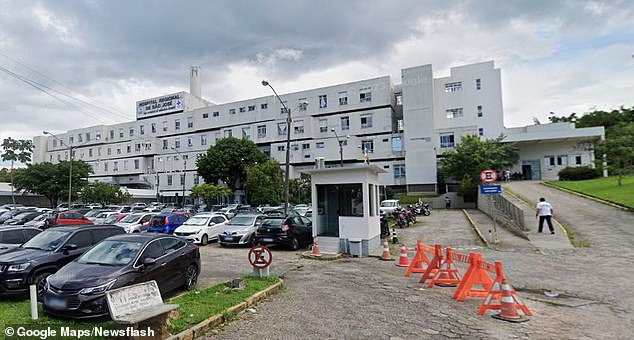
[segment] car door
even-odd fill
[[[94,244],[91,230],[79,230],[72,235],[67,241],[62,244],[60,248],[56,251],[64,256],[60,256],[58,260],[58,267],[60,268],[64,265],[70,262],[85,252],[88,248]],[[76,249],[65,249],[65,247],[72,244],[76,246]]]
[[[142,231],[147,231],[148,228],[152,217],[154,215],[150,214],[145,214],[140,220],[139,222],[140,226],[139,230]]]
[[[299,242],[307,243],[309,240],[309,232],[308,227],[305,222],[300,216],[294,216],[292,217],[291,218],[293,227],[296,233],[297,238],[301,241]]]
[[[188,265],[188,258],[184,246],[186,245],[186,241],[175,237],[164,237],[159,240],[165,252],[163,259],[164,264],[165,263],[162,274],[166,276],[166,281],[165,283],[166,291],[170,291],[177,288],[185,282],[184,275],[186,269]]]
[[[210,239],[217,239],[219,234],[221,233],[227,220],[224,216],[218,216],[213,216],[210,218],[209,225],[209,229]]]
[[[306,233],[306,237],[307,243],[312,243],[313,239],[313,233],[312,220],[311,220],[308,218],[304,217],[300,217],[300,218],[303,222],[304,228]]]
[[[139,283],[154,280],[156,281],[162,294],[166,293],[166,283],[169,278],[165,271],[165,267],[167,264],[164,260],[165,251],[158,238],[148,243],[143,250],[135,263],[134,268],[138,270],[140,274],[136,279],[134,283]],[[156,260],[155,264],[147,266],[143,264],[143,263],[146,258],[151,258]]]

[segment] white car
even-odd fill
[[[128,233],[136,233],[144,231],[147,231],[152,218],[157,213],[133,213],[126,216],[119,221],[115,225],[122,227]]]
[[[207,245],[209,241],[218,239],[218,235],[223,229],[228,220],[226,216],[221,214],[217,214],[199,214],[191,217],[180,226],[175,229],[174,234],[187,240],[202,245]]]
[[[228,208],[224,208],[217,211],[217,213],[223,214],[224,215],[229,219],[233,218],[237,213],[237,210],[238,209],[226,207]]]
[[[397,208],[401,208],[400,200],[396,200],[392,199],[390,200],[384,200],[381,202],[379,210],[380,210],[380,213],[385,214],[390,214],[394,212]]]
[[[254,244],[256,230],[266,216],[258,214],[239,214],[233,218],[225,225],[223,230],[219,237],[219,242],[221,246],[232,245],[248,245],[250,246]]]

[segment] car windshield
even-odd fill
[[[246,216],[236,216],[228,222],[227,225],[232,226],[230,225],[243,226],[248,226],[252,225],[255,218],[256,217]]]
[[[397,206],[396,202],[392,201],[388,202],[383,202],[381,203],[381,207],[395,207]]]
[[[105,213],[101,213],[96,216],[96,218],[102,219],[107,217],[112,213],[108,212],[103,212]]]
[[[33,213],[31,212],[24,212],[26,213],[21,213],[17,215],[14,217],[12,218],[17,219],[21,219],[25,218],[31,214]]]
[[[124,223],[134,223],[138,221],[143,215],[144,214],[130,214],[132,215],[128,215],[121,219],[119,222]]]
[[[102,212],[101,210],[92,210],[88,212],[85,215],[85,217],[93,217]]]
[[[113,214],[104,219],[104,224],[111,224],[116,222],[119,217],[119,215],[117,214]]]
[[[111,266],[124,266],[132,261],[143,246],[143,242],[112,240],[104,240],[89,250],[76,260],[78,263]]]
[[[206,225],[210,217],[208,216],[193,216],[183,223],[185,225],[194,225],[199,226]]]
[[[265,227],[269,227],[271,226],[278,227],[283,224],[284,220],[285,219],[281,219],[275,218],[277,219],[264,219],[261,225]]]
[[[22,248],[33,249],[37,249],[50,251],[55,249],[64,242],[71,232],[67,231],[54,230],[50,229],[40,233],[25,243],[21,246]]]
[[[48,214],[43,214],[41,215],[40,215],[34,218],[32,221],[37,222],[42,221],[51,216]]]
[[[8,211],[3,213],[0,215],[0,217],[6,218],[11,216],[12,215],[12,211]]]

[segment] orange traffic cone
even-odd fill
[[[406,247],[404,243],[402,243],[401,246],[401,250],[399,258],[399,262],[395,265],[402,267],[409,267],[409,261]]]
[[[516,323],[525,322],[529,320],[526,316],[519,314],[516,307],[516,303],[519,303],[520,307],[522,307],[522,305],[512,291],[513,290],[508,282],[508,280],[504,278],[502,281],[502,289],[501,308],[501,312],[498,314],[492,315],[493,318]]]
[[[312,249],[311,256],[317,257],[321,257],[322,255],[320,252],[319,246],[318,243],[317,239],[315,236]]]
[[[387,261],[391,261],[393,260],[391,257],[391,256],[387,239],[385,239],[384,244],[383,252],[381,258],[381,260]]]

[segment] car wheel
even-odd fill
[[[201,239],[201,244],[202,246],[206,246],[208,243],[208,236],[205,234],[204,234]]]
[[[293,237],[292,241],[291,239],[290,249],[295,251],[299,249],[299,242],[297,238],[298,237]]]
[[[192,264],[187,268],[185,276],[185,286],[186,290],[190,291],[193,290],[197,282],[198,275],[198,271],[196,267]]]
[[[140,233],[140,231],[139,230],[135,230],[131,233]]]
[[[35,275],[33,282],[35,284],[36,288],[37,296],[38,300],[42,300],[44,296],[45,290],[46,278],[53,274],[50,272],[40,272]]]

